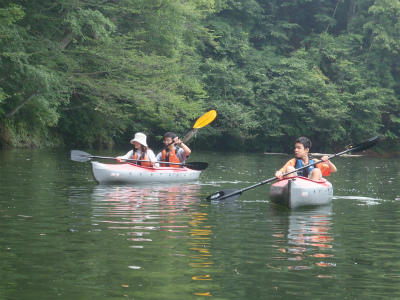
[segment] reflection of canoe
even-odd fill
[[[322,179],[318,181],[313,181],[303,177],[295,177],[283,179],[273,184],[270,188],[269,194],[271,202],[280,205],[290,208],[295,208],[303,206],[308,206],[323,205],[331,203],[333,196],[333,188],[330,182],[325,179]]]
[[[201,171],[197,171],[186,168],[182,168],[160,167],[158,168],[144,167],[132,164],[104,164],[93,161],[92,164],[92,170],[95,180],[99,183],[141,183],[164,182],[184,182],[198,179]]]
[[[269,210],[273,213],[274,219],[274,225],[271,233],[273,237],[274,243],[279,254],[275,259],[281,261],[286,259],[288,269],[295,270],[307,270],[315,268],[317,266],[325,268],[336,266],[336,260],[333,252],[334,242],[334,235],[332,231],[333,224],[332,213],[332,204],[309,207],[306,209],[297,209],[289,210],[277,205],[270,205]]]

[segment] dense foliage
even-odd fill
[[[314,141],[313,150],[324,151],[366,139],[378,133],[386,135],[381,151],[400,153],[399,135],[400,131],[399,101],[400,97],[400,0],[195,0],[122,0],[116,1],[76,0],[24,0],[14,1],[0,0],[0,147],[41,147],[52,146],[111,147],[117,144],[125,144],[138,130],[147,133],[151,142],[158,145],[164,131],[187,132],[197,118],[210,109],[217,109],[217,120],[199,132],[199,146],[233,150],[272,151],[288,150],[297,136],[306,135]]]

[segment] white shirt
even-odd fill
[[[152,161],[156,161],[156,158],[154,152],[152,150],[148,149],[146,153],[148,159]],[[131,150],[123,156],[121,156],[121,158],[122,160],[127,159],[133,159],[133,150]],[[138,157],[139,160],[142,154],[140,150],[136,150],[136,153]],[[158,164],[155,165],[158,166]]]

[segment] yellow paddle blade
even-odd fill
[[[193,127],[194,128],[201,128],[207,125],[213,121],[216,117],[217,116],[217,112],[215,110],[211,110],[202,116],[198,119]]]

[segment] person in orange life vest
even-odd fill
[[[284,173],[290,172],[307,165],[316,161],[318,161],[309,156],[309,151],[311,147],[311,142],[308,138],[304,137],[299,137],[295,142],[295,147],[294,151],[295,157],[287,162],[280,170],[275,173],[275,175],[278,179],[282,179]],[[323,156],[321,159],[323,162],[298,171],[285,176],[286,178],[290,177],[299,176],[307,177],[312,180],[320,180],[324,174],[324,176],[328,176],[332,172],[336,172],[337,170],[334,164],[333,165],[327,156]]]
[[[182,142],[175,134],[171,132],[164,133],[164,145],[168,147],[158,154],[156,158],[156,162],[163,162],[184,163],[188,159],[191,152],[190,148]],[[172,165],[162,163],[159,165],[163,167],[167,166],[171,167],[175,167],[177,168],[181,166],[177,165]],[[176,147],[175,145],[179,145],[181,147]]]
[[[131,159],[144,160],[147,162],[131,162],[139,165],[148,167],[153,166],[158,166],[158,164],[156,164],[156,160],[154,152],[149,148],[146,141],[147,139],[146,135],[142,133],[136,133],[134,137],[130,142],[134,147],[134,149],[130,151],[123,156],[119,156],[117,157],[117,161],[121,162],[126,159]]]

